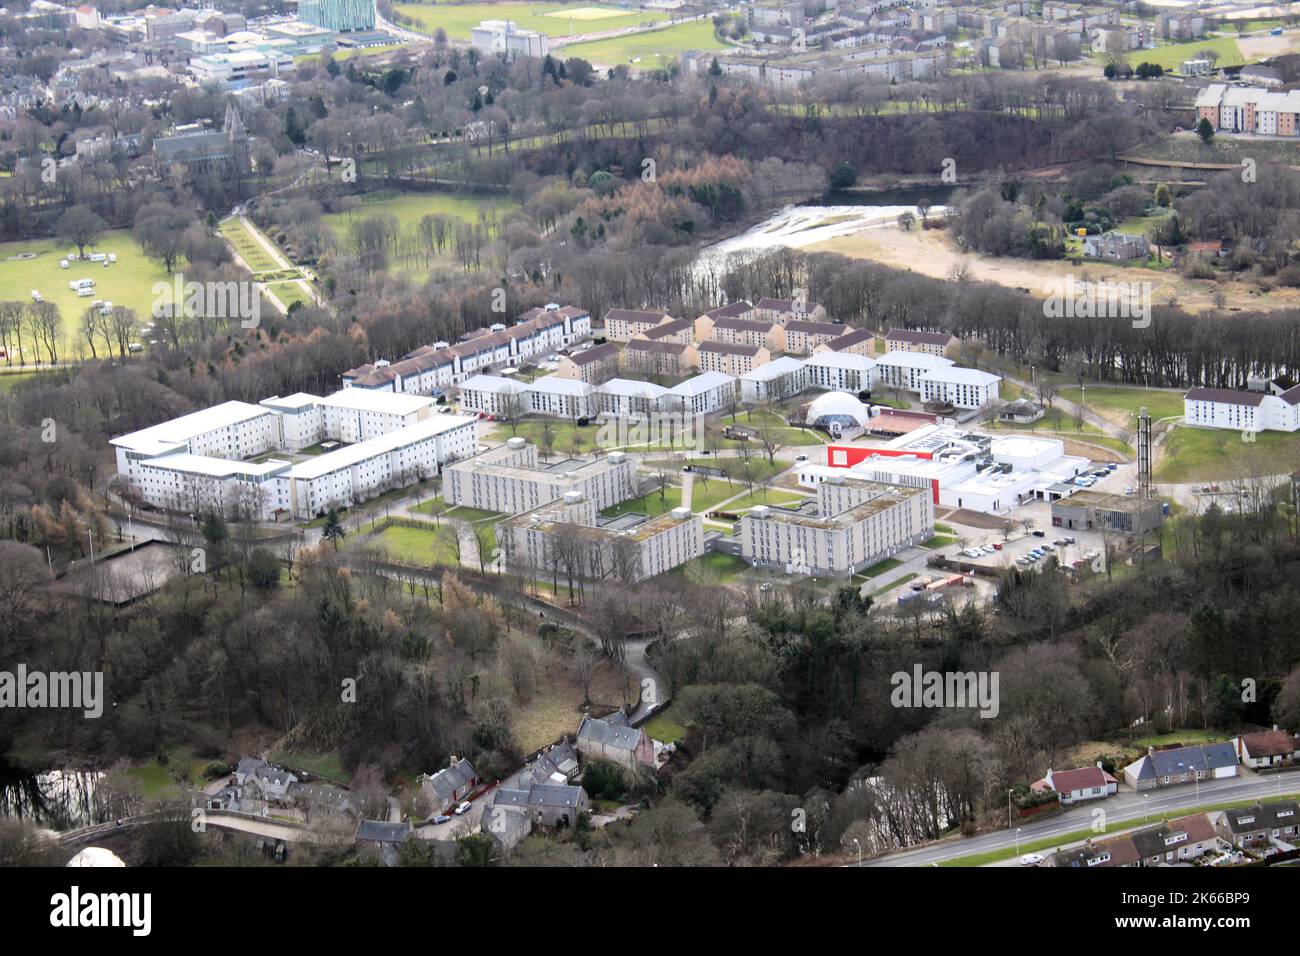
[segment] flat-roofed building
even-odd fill
[[[741,554],[754,566],[783,568],[788,572],[832,577],[855,573],[907,547],[921,543],[933,535],[934,509],[929,489],[888,484],[847,476],[835,476],[820,483],[817,506],[807,503],[796,509],[762,506],[752,508],[740,521]]]
[[[1141,534],[1158,528],[1163,520],[1163,507],[1159,500],[1142,498],[1134,495],[1117,495],[1084,489],[1052,502],[1051,511],[1053,527],[1076,529],[1112,531],[1123,534]]]
[[[571,569],[575,579],[605,580],[628,584],[661,574],[704,554],[704,534],[702,518],[681,507],[655,517],[629,513],[612,519],[600,519],[595,502],[575,491],[539,508],[504,520],[497,527],[509,565],[520,573],[544,576],[555,574],[563,581]]]
[[[701,372],[718,372],[738,377],[769,361],[771,357],[770,351],[762,346],[735,345],[708,340],[697,347]]]
[[[673,317],[665,311],[612,308],[605,313],[604,321],[606,338],[612,342],[627,342],[635,336],[663,323],[673,321]]]
[[[635,496],[635,463],[624,452],[615,452],[587,461],[567,459],[552,463],[540,463],[537,446],[515,436],[502,445],[446,467],[443,474],[443,497],[448,504],[463,505],[489,511],[516,514],[534,509],[576,491],[593,501],[597,510],[607,508]]]
[[[925,353],[909,352],[888,352],[876,359],[876,379],[879,386],[917,393],[921,393],[923,377],[938,370],[952,367],[955,363],[946,358]]]
[[[529,412],[576,421],[582,418],[589,418],[594,415],[593,386],[584,382],[551,375],[535,379],[527,388],[525,395]]]
[[[980,409],[999,397],[1000,376],[974,369],[951,366],[936,369],[921,376],[920,381],[921,389],[920,394],[923,402],[951,405],[960,409]]]
[[[463,382],[459,390],[460,408],[464,411],[513,418],[520,417],[530,409],[526,395],[529,385],[505,376],[477,375]]]

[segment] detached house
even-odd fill
[[[1031,790],[1041,793],[1050,790],[1059,794],[1061,805],[1068,805],[1085,800],[1102,799],[1115,794],[1118,788],[1117,780],[1098,766],[1058,771],[1049,769],[1043,778],[1032,785]]]
[[[1293,763],[1300,754],[1300,738],[1294,737],[1287,732],[1281,730],[1275,725],[1272,731],[1250,734],[1244,734],[1234,738],[1232,742],[1241,763],[1251,768],[1284,766]]]
[[[656,767],[652,740],[641,730],[630,726],[625,715],[620,710],[604,718],[585,717],[578,730],[576,744],[579,755],[586,760],[596,759],[609,761],[630,770],[645,767],[652,770]]]
[[[481,783],[468,759],[452,757],[447,767],[431,775],[423,775],[420,780],[421,793],[429,798],[434,813],[444,813],[466,799]]]

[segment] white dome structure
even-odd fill
[[[92,846],[79,851],[66,865],[70,867],[125,867],[125,863],[113,852],[105,848]]]
[[[810,403],[806,416],[806,424],[816,427],[830,428],[831,424],[839,424],[842,429],[850,427],[864,429],[870,417],[870,409],[850,393],[833,391],[823,394]]]

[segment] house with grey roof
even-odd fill
[[[1215,827],[1220,837],[1239,848],[1270,843],[1275,840],[1284,843],[1294,843],[1300,836],[1300,805],[1295,801],[1277,801],[1257,804],[1252,807],[1231,809],[1222,812],[1216,819]]]
[[[538,783],[525,771],[493,790],[484,811],[489,830],[498,811],[522,814],[533,824],[551,827],[572,825],[580,814],[589,808],[589,797],[581,785]]]
[[[1140,791],[1193,782],[1198,780],[1219,779],[1237,776],[1238,766],[1236,754],[1232,743],[1216,743],[1156,750],[1150,747],[1147,754],[1124,768],[1123,773],[1127,784]]]
[[[481,783],[473,767],[467,759],[452,756],[447,767],[431,775],[422,775],[420,779],[421,793],[429,799],[434,813],[444,813],[466,799]]]
[[[1148,253],[1149,244],[1145,237],[1138,235],[1112,231],[1098,235],[1085,237],[1083,245],[1083,253],[1084,257],[1119,261],[1145,257]]]
[[[577,751],[584,760],[598,759],[612,762],[630,770],[646,767],[653,770],[655,766],[653,742],[641,729],[632,727],[627,722],[626,717],[620,710],[605,718],[584,717],[577,733]]]

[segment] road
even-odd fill
[[[864,867],[928,866],[965,856],[1003,850],[1015,850],[1018,846],[1087,829],[1093,823],[1092,811],[1097,805],[1105,810],[1107,824],[1129,822],[1140,826],[1146,819],[1179,810],[1190,812],[1197,807],[1244,800],[1275,798],[1288,789],[1295,789],[1296,779],[1284,784],[1284,775],[1262,778],[1241,767],[1241,777],[1190,785],[1184,785],[1151,792],[1150,797],[1144,797],[1124,785],[1115,797],[1072,808],[1045,821],[1023,823],[1016,829],[999,831],[967,839],[958,838],[914,850],[901,852],[863,862]]]

